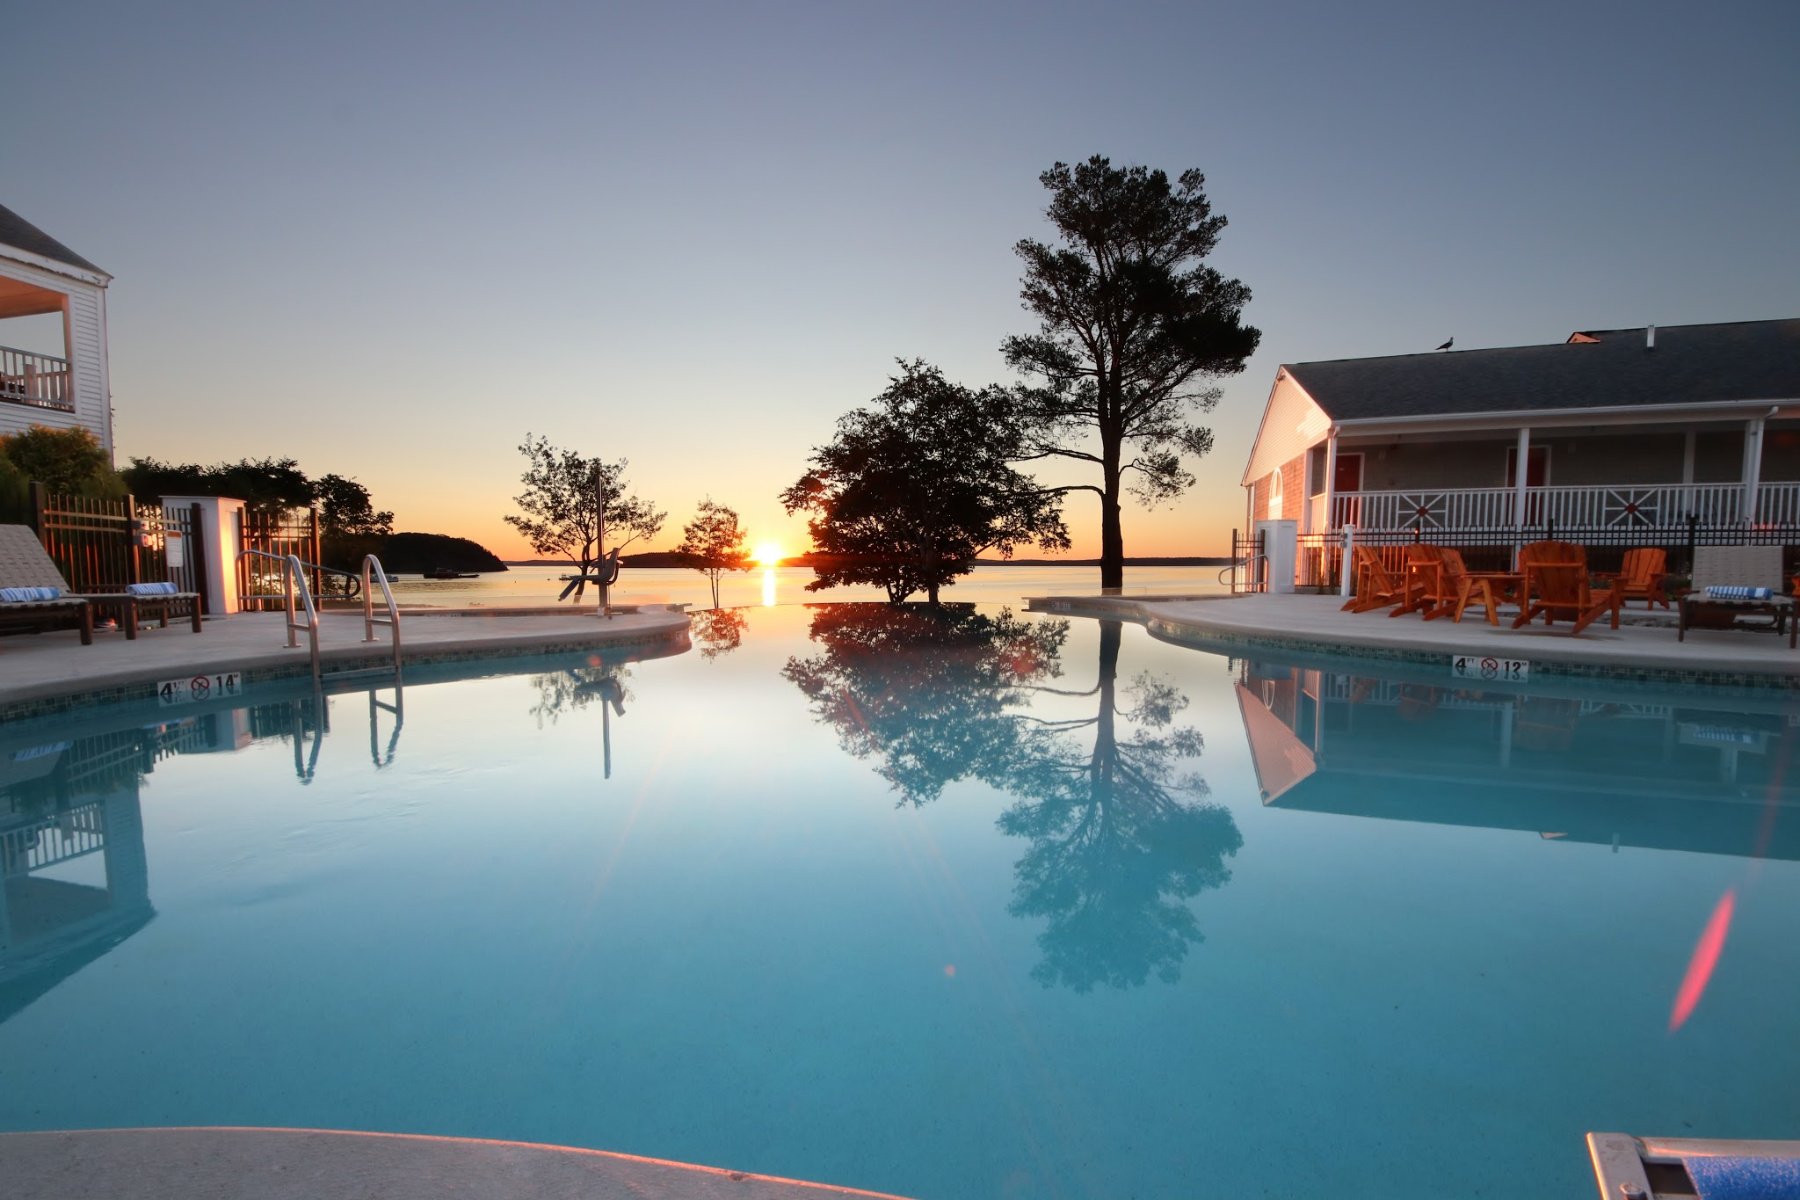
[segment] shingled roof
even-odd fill
[[[103,269],[85,259],[9,209],[0,205],[0,247],[9,247],[68,265],[103,275],[107,274]]]
[[[1479,413],[1670,405],[1701,402],[1800,399],[1800,319],[1657,327],[1654,349],[1646,349],[1646,328],[1582,331],[1582,342],[1292,364],[1284,368],[1333,420],[1475,415]]]

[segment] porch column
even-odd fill
[[[1693,488],[1695,474],[1696,446],[1697,432],[1691,428],[1686,431],[1682,471],[1683,495],[1682,501],[1684,514],[1695,512],[1695,494]]]
[[[1529,471],[1530,431],[1529,427],[1521,427],[1518,433],[1516,455],[1514,521],[1515,528],[1524,528],[1527,516],[1527,484]]]
[[[1757,494],[1760,484],[1764,423],[1764,418],[1757,418],[1747,422],[1745,437],[1743,480],[1743,492],[1740,508],[1741,518],[1745,523],[1755,522],[1757,515]]]
[[[1335,512],[1335,465],[1337,452],[1338,430],[1334,427],[1329,434],[1326,444],[1323,467],[1324,477],[1322,490],[1324,498],[1323,531],[1330,531],[1336,529]]]

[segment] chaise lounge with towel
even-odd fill
[[[1795,647],[1800,625],[1795,616],[1795,599],[1779,592],[1782,575],[1782,546],[1699,546],[1694,551],[1692,575],[1693,589],[1679,600],[1678,640],[1683,641],[1689,628],[1735,628],[1738,616],[1771,616],[1774,630],[1788,632],[1790,650]]]
[[[180,592],[171,583],[136,583],[119,592],[74,593],[31,529],[17,525],[0,525],[0,618],[27,624],[54,623],[59,615],[79,619],[83,645],[92,643],[94,607],[116,609],[128,641],[136,639],[142,615],[157,616],[165,629],[171,614],[188,615],[193,632],[202,632],[200,595]]]

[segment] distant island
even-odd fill
[[[494,572],[508,570],[507,564],[478,543],[462,537],[430,533],[399,532],[387,535],[379,551],[379,558],[388,574],[419,574],[438,569],[466,572]]]

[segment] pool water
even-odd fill
[[[1781,702],[1551,686],[1475,692],[1427,670],[1223,655],[1158,641],[1137,626],[979,608],[938,617],[865,605],[781,606],[700,615],[691,653],[636,662],[607,656],[409,673],[404,690],[256,693],[253,708],[132,709],[1,729],[0,1129],[226,1124],[349,1128],[525,1140],[602,1148],[927,1197],[1100,1197],[1588,1194],[1587,1130],[1680,1136],[1789,1137],[1799,1127],[1800,823],[1787,767],[1795,727]]]

